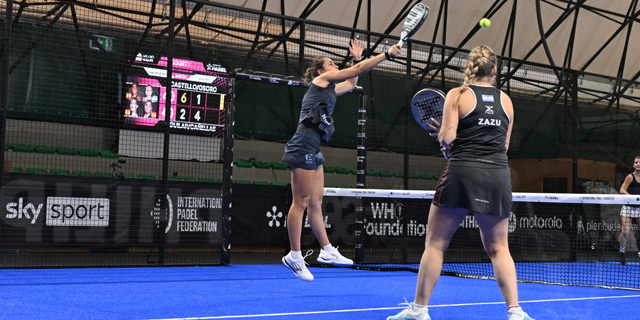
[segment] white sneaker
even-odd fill
[[[337,247],[332,247],[328,250],[321,249],[317,261],[324,264],[331,264],[337,266],[344,267],[353,266],[353,261],[345,257],[338,251]]]
[[[528,314],[523,311],[521,307],[516,307],[518,308],[512,308],[508,310],[508,320],[536,320],[527,315]]]
[[[388,317],[387,320],[408,320],[412,319],[421,320],[431,320],[431,319],[428,313],[428,308],[424,307],[425,308],[414,308],[414,303],[409,303],[408,308],[403,310],[399,313],[397,315]]]
[[[302,259],[295,259],[291,256],[291,252],[282,258],[282,261],[285,266],[293,270],[295,276],[302,280],[307,281],[311,281],[315,278],[306,267],[306,262],[304,259],[313,253],[313,251],[309,250]]]

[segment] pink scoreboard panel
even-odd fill
[[[222,134],[226,114],[225,103],[228,81],[228,75],[226,69],[220,65],[191,60],[174,58],[173,63],[170,102],[166,102],[167,74],[168,59],[165,57],[139,53],[131,63],[131,67],[125,81],[125,99],[123,105],[123,115],[127,126],[157,128],[160,123],[165,124],[164,120],[169,116],[169,125],[174,132],[188,132],[218,136]]]

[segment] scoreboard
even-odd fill
[[[169,117],[169,126],[175,131],[201,132],[216,135],[221,135],[226,116],[225,103],[228,81],[228,75],[225,68],[215,64],[207,64],[197,61],[182,59],[173,59],[172,77],[169,104],[166,100],[168,58],[144,54],[138,54],[132,63],[131,74],[126,77],[126,100],[124,113],[125,123],[135,126],[155,127]]]
[[[176,107],[171,109],[176,111],[172,116],[170,124],[172,128],[188,130],[208,131],[213,132],[218,131],[217,127],[224,124],[225,110],[225,95],[217,92],[217,86],[209,86],[195,85],[178,81],[172,81],[172,105]]]

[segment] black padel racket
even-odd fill
[[[411,103],[411,109],[414,117],[421,127],[428,131],[432,132],[435,130],[427,125],[436,121],[440,124],[442,120],[445,97],[444,93],[440,90],[431,88],[427,88],[419,91],[413,96]]]
[[[401,47],[410,37],[414,35],[421,26],[426,19],[429,12],[429,8],[425,4],[421,3],[416,3],[412,8],[406,18],[401,32],[400,40],[398,43]]]

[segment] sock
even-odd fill
[[[621,247],[620,250],[621,253],[625,253],[625,248],[623,247]]]
[[[323,250],[328,251],[332,251],[333,247],[331,244],[329,244],[327,245],[322,247]]]
[[[420,311],[427,310],[427,305],[423,305],[417,304],[415,302],[411,305],[413,306],[413,310],[416,311]]]
[[[513,306],[508,306],[508,312],[511,313],[516,313],[518,314],[523,312],[522,308],[518,305],[511,305]]]
[[[293,259],[300,260],[298,259],[303,259],[302,254],[301,256],[301,251],[290,251],[290,254]]]

